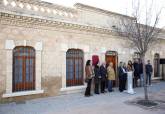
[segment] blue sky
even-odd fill
[[[132,0],[43,0],[41,1],[45,1],[53,3],[60,5],[66,6],[69,7],[74,7],[72,6],[76,3],[81,3],[89,5],[100,8],[111,11],[123,14],[131,15],[132,11]],[[163,8],[160,18],[159,25],[159,27],[164,27],[165,25],[165,0],[153,0],[154,1],[153,3],[154,11],[157,12],[161,9],[159,8]],[[140,2],[142,5],[143,6],[142,11],[142,13],[144,8],[145,10],[145,0],[140,0]],[[148,0],[147,0],[147,4],[150,4],[152,0]]]

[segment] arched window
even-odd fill
[[[19,47],[15,47],[13,51],[13,92],[22,91],[30,90],[34,90],[35,88],[35,52],[34,48],[28,46],[24,47],[26,46],[17,46]]]
[[[66,84],[67,88],[69,86],[74,86],[83,85],[83,58],[84,54],[83,56],[83,51],[78,49],[69,49],[66,53]]]

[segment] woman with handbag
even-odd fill
[[[87,97],[91,96],[91,88],[92,76],[93,72],[92,71],[91,60],[87,60],[85,68],[85,72],[86,76],[85,81],[87,83],[87,87],[85,93],[86,98]]]

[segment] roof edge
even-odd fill
[[[83,4],[81,3],[78,3],[74,4],[74,8],[75,7],[78,9],[87,9],[100,12],[105,14],[112,15],[116,15],[121,16],[132,19],[136,19],[135,18],[130,16],[118,13],[106,10],[92,6]]]

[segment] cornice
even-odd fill
[[[26,16],[19,15],[6,13],[2,12],[0,12],[0,24],[5,25],[19,26],[24,27],[36,28],[36,27],[40,29],[44,29],[45,28],[53,30],[53,28],[57,29],[58,28],[68,29],[72,30],[76,30],[90,32],[104,34],[111,34],[109,35],[115,34],[112,30],[101,28],[85,25],[83,25],[76,23],[72,23],[59,21],[46,19],[34,17]]]
[[[37,0],[1,0],[0,3],[0,8],[1,12],[4,11],[9,12],[13,12],[17,13],[33,15],[46,17],[55,18],[63,19],[68,20],[76,20],[77,18],[77,10],[75,9],[62,6],[50,3]]]

